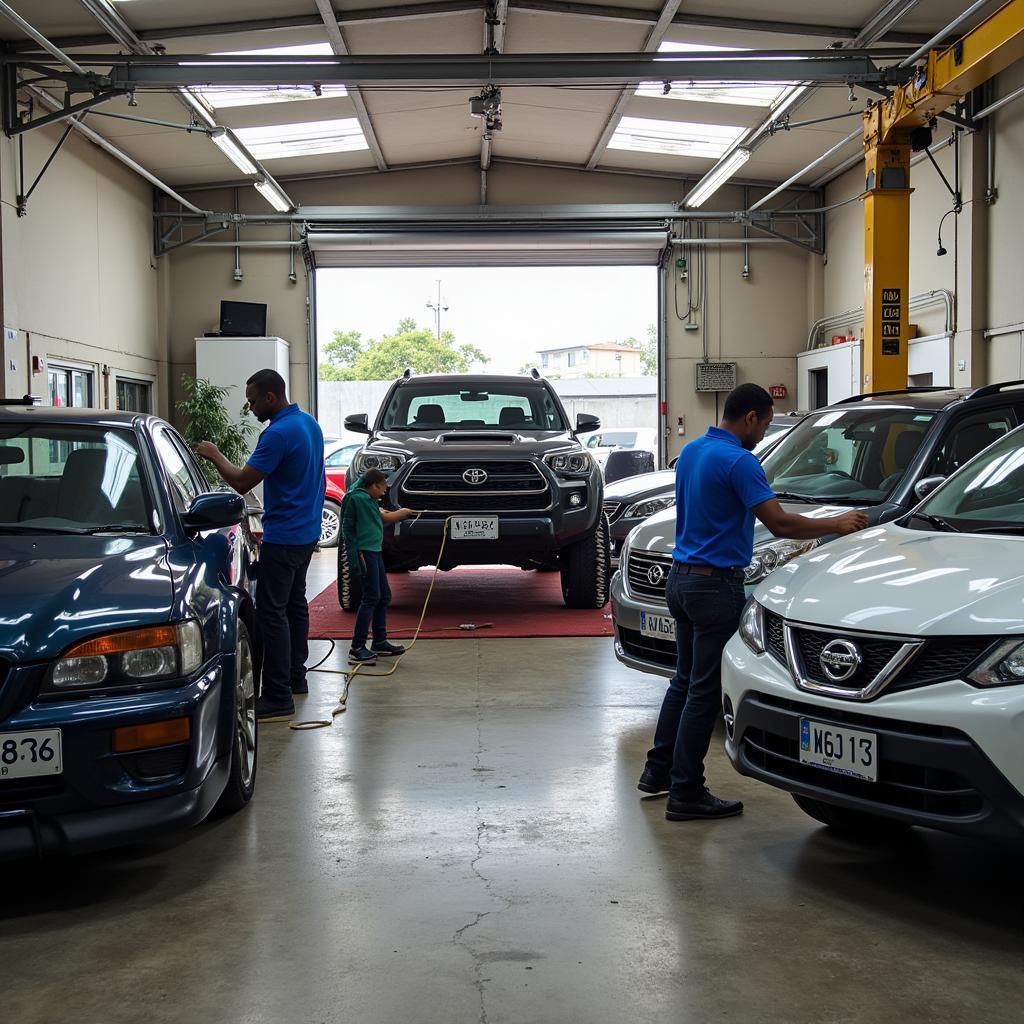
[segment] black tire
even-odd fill
[[[571,608],[603,608],[609,600],[609,584],[611,575],[610,560],[610,526],[606,515],[601,514],[595,533],[563,550],[561,554],[561,580],[564,603]]]
[[[812,818],[850,837],[873,838],[903,835],[912,827],[909,823],[847,808],[797,794],[791,794],[797,806]]]
[[[341,532],[341,510],[340,505],[330,499],[326,499],[323,506],[321,536],[319,542],[319,548],[332,548],[338,545]]]
[[[258,756],[258,731],[256,717],[256,700],[258,692],[256,663],[248,631],[244,623],[239,621],[237,628],[233,712],[233,730],[230,767],[228,780],[213,813],[220,815],[235,813],[247,805],[254,794]]]
[[[362,577],[358,566],[353,567],[348,556],[343,535],[337,546],[337,587],[338,601],[342,610],[348,612],[356,611],[361,601],[362,591]]]

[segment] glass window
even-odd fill
[[[576,357],[577,353],[573,351],[567,352],[567,358],[568,366],[572,367],[576,365]]]
[[[353,444],[339,449],[331,453],[325,460],[325,465],[330,468],[346,468],[350,465],[355,453],[359,451],[363,444]]]
[[[549,366],[550,358],[548,353],[544,352],[546,353],[542,353],[542,365],[545,369]]]
[[[456,384],[432,384],[426,382],[402,385],[395,389],[381,417],[381,428],[387,430],[451,430],[489,428],[496,429],[521,428],[539,430],[565,430],[566,426],[552,396],[544,384],[500,384],[498,392],[475,387],[461,387]]]
[[[142,413],[148,413],[152,412],[151,401],[152,386],[150,382],[118,377],[116,383],[116,406],[119,411],[126,411]]]
[[[989,410],[962,418],[955,423],[941,445],[927,471],[927,475],[951,475],[991,444],[1013,429],[1015,422],[1014,412],[1009,408]]]
[[[198,488],[183,455],[166,430],[158,430],[155,437],[155,445],[158,457],[167,477],[172,497],[179,511],[185,511],[198,494]]]

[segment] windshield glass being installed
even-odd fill
[[[915,409],[873,407],[829,411],[808,416],[789,432],[766,457],[763,464],[768,481],[776,492],[787,492],[827,502],[852,501],[869,504],[880,502],[896,488],[917,451],[934,419],[934,413]]]
[[[428,383],[403,385],[395,389],[381,415],[380,430],[432,430],[488,429],[564,431],[567,427],[551,394],[543,384],[499,384],[496,390],[488,390],[484,381],[479,384],[443,383]]]
[[[0,423],[0,532],[77,533],[102,532],[151,532],[152,513],[140,475],[139,455],[133,432],[99,427],[41,424],[28,427]]]

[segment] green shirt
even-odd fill
[[[346,547],[350,551],[361,551],[380,552],[382,549],[384,526],[379,504],[363,487],[363,478],[359,477],[345,495],[342,506],[342,526]]]

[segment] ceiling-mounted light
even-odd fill
[[[729,154],[722,162],[703,177],[687,196],[683,204],[685,208],[698,208],[747,162],[751,154],[750,150],[739,146]]]
[[[260,176],[254,183],[257,190],[276,211],[283,212],[290,212],[294,207],[291,201],[275,183]]]
[[[244,174],[251,175],[257,173],[257,168],[226,129],[222,127],[211,130],[210,137],[218,147]]]

